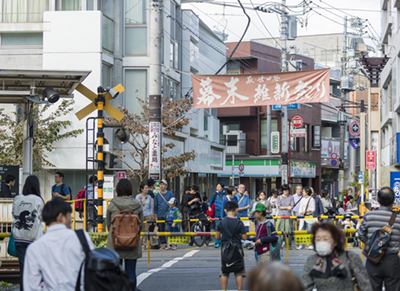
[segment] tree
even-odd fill
[[[111,116],[105,122],[115,125],[120,125],[129,130],[131,136],[129,143],[133,148],[127,152],[121,151],[115,151],[114,154],[118,156],[121,161],[128,167],[127,172],[129,178],[135,178],[141,183],[147,180],[148,174],[149,118],[149,107],[148,100],[137,98],[142,110],[139,114],[130,114],[126,108],[120,107],[120,111],[124,113],[125,117],[119,122]],[[165,98],[162,101],[162,112],[161,116],[163,132],[174,138],[176,131],[180,130],[185,126],[189,124],[188,112],[191,108],[190,100],[186,99],[176,100],[176,101]],[[172,143],[164,143],[162,147],[162,168],[166,178],[170,178],[187,174],[190,170],[184,168],[184,163],[195,159],[195,155],[194,151],[186,152],[175,156],[165,157],[164,155],[169,150],[174,148],[176,144]],[[126,159],[126,157],[132,158],[134,162],[139,165],[139,169],[134,169]]]
[[[34,172],[41,170],[46,166],[51,167],[55,167],[48,158],[47,152],[52,152],[55,148],[55,142],[70,138],[76,137],[85,131],[81,129],[68,130],[72,123],[70,120],[59,120],[59,117],[64,116],[72,112],[74,100],[63,100],[54,111],[55,104],[42,105],[34,104],[33,108],[34,130],[32,162]],[[23,107],[19,104],[16,111],[9,115],[4,112],[4,108],[0,108],[0,165],[15,165],[22,166],[23,160],[23,121],[17,110]]]

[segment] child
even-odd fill
[[[226,217],[227,215],[225,208],[225,205],[227,201],[233,201],[238,202],[237,198],[234,194],[234,190],[235,190],[234,186],[229,186],[226,191],[227,195],[223,198],[222,205],[223,212],[222,213],[222,218]]]
[[[242,265],[244,269],[234,271],[236,281],[237,289],[239,291],[241,291],[243,287],[243,278],[245,275],[245,271],[243,255],[243,251],[242,247],[241,240],[247,240],[246,230],[242,221],[237,218],[238,203],[235,201],[227,201],[225,204],[225,209],[227,216],[218,224],[215,237],[216,240],[220,240],[222,234],[222,239],[221,260],[222,262],[225,247],[230,239],[235,245],[239,251],[242,257],[242,261],[237,263]],[[221,266],[221,274],[220,272],[222,290],[226,291],[230,272],[222,272],[223,266]]]
[[[258,202],[256,206],[254,211],[251,211],[250,214],[254,214],[255,219],[259,222],[256,231],[256,237],[252,239],[255,243],[255,255],[257,264],[262,264],[271,261],[270,252],[270,243],[278,241],[278,236],[275,230],[274,224],[266,219],[267,214],[266,211],[266,206],[262,203]],[[268,227],[270,232],[271,236],[268,236]]]
[[[202,212],[203,214],[207,214],[208,206],[208,197],[206,196],[203,197],[203,202],[201,208],[202,208]]]
[[[180,226],[178,222],[172,222],[172,220],[177,220],[181,219],[179,210],[176,206],[177,202],[176,198],[172,197],[168,202],[169,206],[170,204],[170,209],[168,215],[166,219],[168,224],[168,232],[179,232],[179,226]],[[175,244],[169,244],[166,250],[177,250],[177,245]]]

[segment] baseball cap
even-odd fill
[[[163,179],[159,182],[165,184],[167,187],[168,185],[168,184],[166,180],[164,179]]]
[[[249,212],[249,214],[253,214],[254,212],[261,211],[266,211],[266,206],[262,203],[257,203],[256,207],[254,211]]]
[[[172,205],[173,204],[177,204],[177,202],[176,198],[173,197],[167,202]]]

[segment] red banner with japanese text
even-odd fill
[[[323,69],[317,70],[290,72],[244,75],[192,75],[193,95],[193,102],[194,108],[213,108],[230,107],[259,106],[298,103],[330,102],[329,74],[330,69]]]

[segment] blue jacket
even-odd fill
[[[171,191],[167,191],[165,194],[157,193],[154,198],[154,213],[157,214],[159,220],[166,218],[169,212],[170,207],[169,206],[166,201],[168,201],[173,197],[174,197],[173,193]],[[164,196],[165,200],[163,198]]]
[[[226,195],[224,190],[221,192],[215,192],[212,196],[209,203],[209,206],[210,208],[215,201],[215,216],[216,218],[220,218],[222,214],[223,209],[222,206],[223,199],[225,196]]]
[[[223,218],[227,216],[227,215],[224,210],[225,208],[225,203],[228,201],[233,201],[238,202],[237,197],[235,196],[230,200],[228,200],[228,196],[225,196],[223,199],[222,205],[222,209],[221,216]]]
[[[247,207],[245,206],[251,205],[251,201],[248,195],[243,194],[243,196],[240,196],[238,192],[235,197],[236,197],[238,201],[239,207],[240,208]],[[245,209],[247,210],[242,210],[237,213],[239,214],[237,214],[239,218],[244,217],[248,217],[248,211],[252,209]]]

